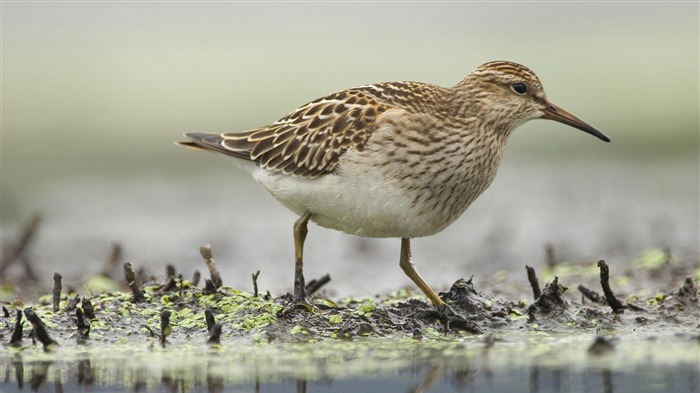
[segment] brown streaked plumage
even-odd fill
[[[447,89],[416,82],[394,82],[375,84],[341,91],[311,102],[302,106],[271,125],[242,132],[220,134],[217,138],[208,137],[206,143],[207,147],[235,157],[253,161],[265,169],[295,175],[306,178],[313,178],[332,172],[338,164],[339,160],[348,148],[362,150],[367,140],[375,130],[378,116],[390,109],[401,108],[405,110],[415,112],[428,109],[431,102],[448,93]]]
[[[582,130],[608,142],[604,134],[547,100],[539,78],[528,68],[512,62],[497,61],[481,65],[451,89],[418,82],[393,82],[373,84],[338,92],[306,104],[270,125],[238,133],[206,134],[188,132],[184,145],[223,153],[232,157],[283,204],[301,216],[294,228],[296,265],[294,298],[298,303],[305,300],[302,270],[303,245],[309,220],[323,226],[362,236],[377,237],[398,237],[402,239],[400,266],[438,308],[447,307],[414,269],[410,254],[410,238],[436,234],[457,219],[492,182],[504,151],[507,138],[516,127],[534,118],[552,119]]]

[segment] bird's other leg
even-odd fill
[[[410,239],[406,238],[401,238],[401,245],[400,266],[406,275],[413,281],[438,309],[440,309],[445,306],[444,302],[424,280],[420,275],[415,268],[411,258],[410,243]]]
[[[303,273],[303,249],[306,236],[308,232],[307,225],[311,216],[311,212],[306,212],[295,222],[294,227],[295,266],[293,303],[305,303],[306,298],[305,281]]]

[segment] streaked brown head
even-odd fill
[[[505,129],[509,132],[516,127],[530,120],[539,118],[554,120],[581,130],[595,136],[604,141],[609,142],[609,138],[603,133],[564,109],[550,102],[547,98],[541,83],[536,74],[526,67],[516,63],[504,61],[495,61],[481,65],[456,86],[455,89],[468,89],[474,100],[480,103],[481,108],[487,108],[487,113],[482,115],[490,122]]]

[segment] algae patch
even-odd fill
[[[210,279],[204,288],[181,278],[169,282],[130,283],[131,292],[108,292],[82,296],[75,293],[40,296],[32,306],[18,300],[6,304],[1,331],[0,375],[7,375],[5,383],[21,385],[25,381],[69,382],[82,386],[89,380],[100,386],[178,386],[184,390],[285,381],[318,382],[348,378],[376,378],[404,373],[414,376],[416,386],[432,386],[441,374],[454,382],[488,365],[493,375],[506,375],[511,372],[538,374],[541,369],[553,369],[576,373],[600,372],[604,381],[640,368],[652,368],[657,372],[648,374],[651,383],[679,373],[690,381],[697,374],[700,348],[700,309],[697,284],[692,278],[697,263],[674,260],[658,264],[659,253],[640,264],[638,259],[610,266],[604,282],[602,264],[589,263],[598,269],[599,276],[590,275],[591,267],[566,263],[552,266],[544,276],[552,275],[541,290],[534,270],[513,281],[504,275],[492,283],[459,279],[441,296],[459,316],[478,326],[485,334],[475,334],[439,312],[424,299],[404,290],[380,297],[332,299],[312,296],[313,311],[285,309],[291,296],[256,295],[223,285],[217,287]],[[623,307],[615,312],[605,294],[600,294],[607,287]],[[66,375],[83,375],[75,382]]]

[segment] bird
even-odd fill
[[[418,273],[411,256],[411,239],[435,235],[453,223],[492,183],[504,153],[507,139],[517,127],[533,119],[550,119],[575,128],[610,143],[608,136],[547,99],[540,78],[527,67],[510,61],[493,61],[481,65],[452,87],[410,81],[375,83],[340,91],[307,103],[271,124],[239,132],[207,133],[192,132],[184,133],[188,140],[178,143],[186,147],[220,153],[233,158],[236,165],[248,173],[282,204],[299,216],[293,226],[295,265],[293,302],[304,305],[306,297],[303,269],[303,250],[310,220],[320,226],[363,237],[401,239],[399,266],[439,311],[449,307]]]

